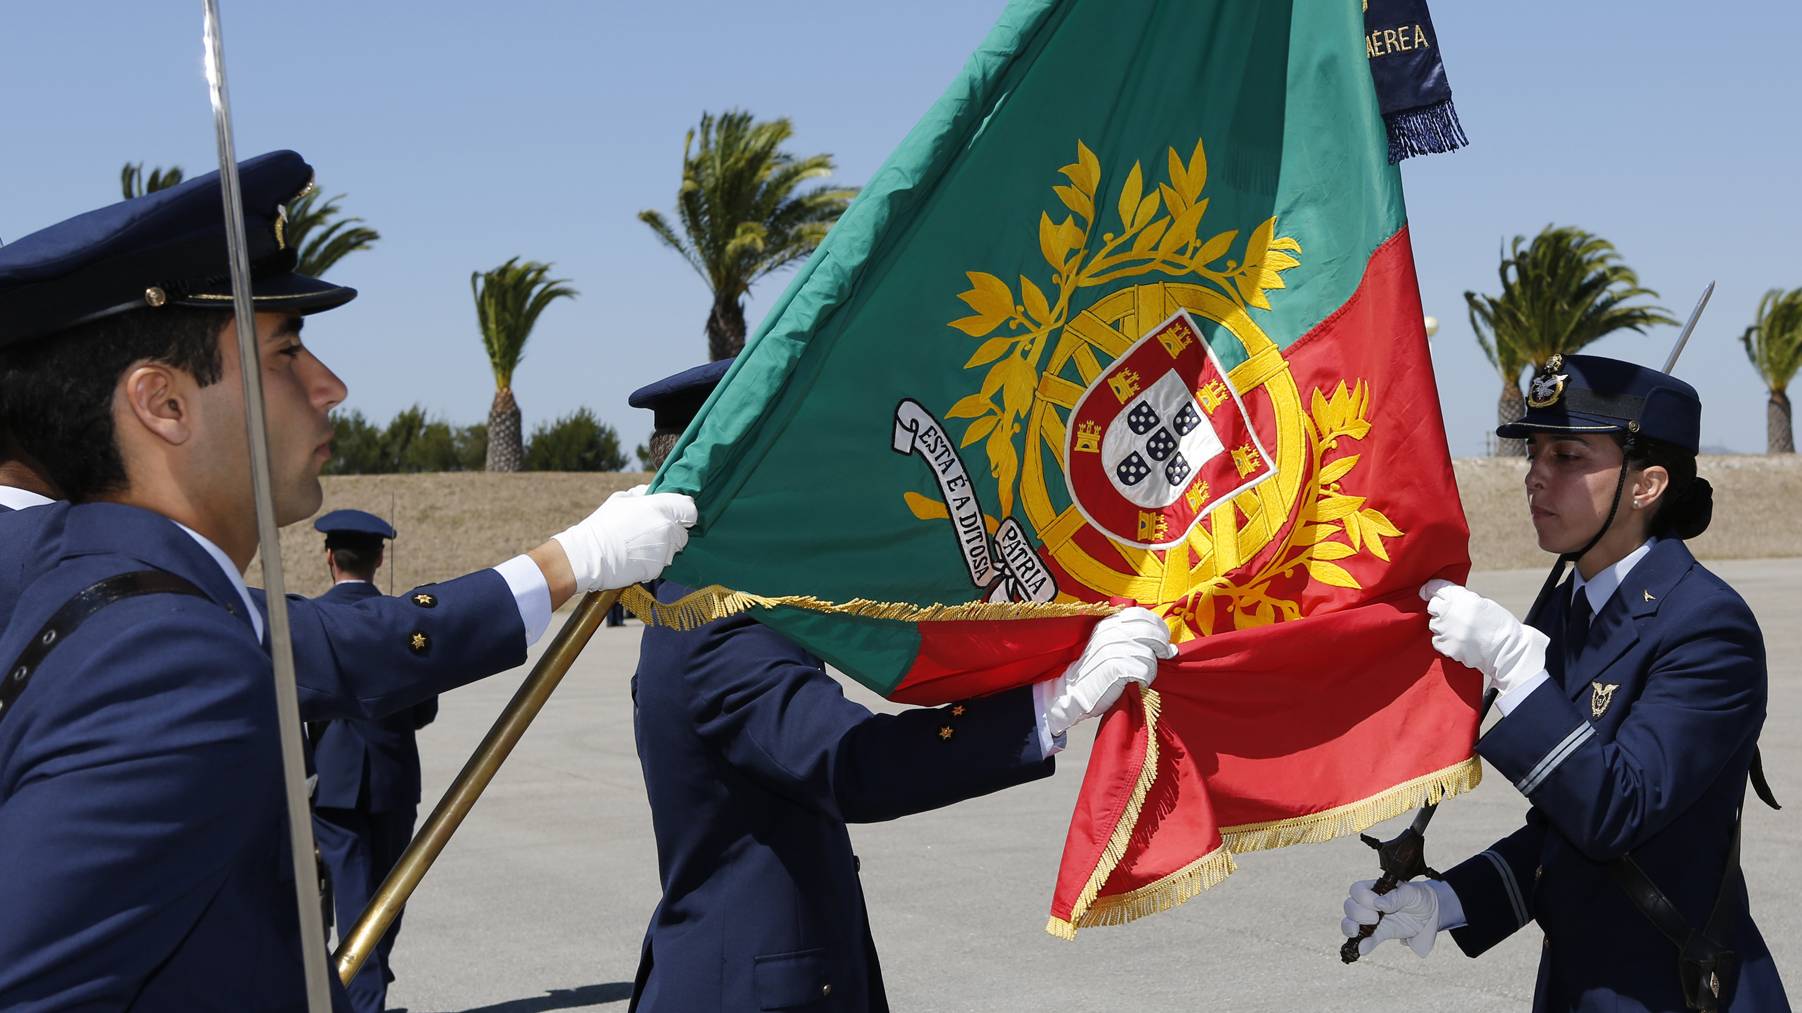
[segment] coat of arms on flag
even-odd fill
[[[1478,678],[1432,651],[1417,588],[1433,576],[1464,577],[1466,532],[1443,439],[1400,186],[1371,79],[1358,6],[1128,0],[1015,0],[960,77],[877,174],[770,313],[658,476],[657,487],[695,495],[701,520],[668,575],[700,591],[672,606],[630,595],[627,603],[652,621],[689,625],[742,609],[894,701],[935,704],[1037,682],[1067,665],[1097,617],[1129,599],[1163,615],[1180,650],[1147,693],[1129,692],[1098,728],[1051,904],[1050,931],[1063,936],[1170,908],[1230,873],[1237,853],[1338,837],[1475,784]]]

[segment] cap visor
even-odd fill
[[[1524,439],[1533,432],[1570,433],[1598,433],[1627,432],[1626,424],[1618,419],[1574,413],[1532,415],[1497,427],[1495,431],[1498,437],[1508,439]]]
[[[357,290],[300,274],[284,273],[252,280],[253,302],[259,311],[277,312],[284,311],[306,315],[336,308],[356,298]],[[229,289],[222,292],[192,293],[171,301],[177,304],[198,307],[217,307],[231,302],[232,296]]]

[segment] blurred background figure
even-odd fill
[[[415,733],[436,718],[438,707],[436,696],[378,720],[336,720],[309,725],[318,780],[315,796],[315,834],[332,879],[337,927],[341,933],[348,931],[405,849],[413,833],[421,790],[420,764]],[[342,509],[323,514],[313,526],[325,535],[325,560],[334,585],[319,599],[348,604],[381,596],[374,579],[384,561],[386,542],[397,534],[388,521],[362,510]],[[376,1013],[384,1009],[387,985],[394,978],[389,959],[400,923],[398,918],[347,990],[357,1013]]]

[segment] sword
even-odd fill
[[[1715,288],[1715,282],[1711,281],[1704,289],[1662,368],[1662,373],[1671,374],[1677,361],[1692,333]]]
[[[254,500],[267,603],[270,651],[274,672],[287,818],[300,932],[301,952],[309,1013],[331,1013],[322,913],[313,892],[317,880],[309,801],[305,781],[298,699],[284,586],[281,548],[273,503],[268,436],[243,213],[217,0],[203,0],[203,44],[220,170],[234,312],[244,396]]]
[[[1424,862],[1424,833],[1436,812],[1438,803],[1423,806],[1407,830],[1383,843],[1367,835],[1359,835],[1362,841],[1378,852],[1381,875],[1371,889],[1378,895],[1389,893],[1403,883],[1418,877],[1441,878]],[[1546,604],[1565,571],[1567,562],[1573,563],[1591,548],[1613,522],[1612,511],[1608,520],[1584,548],[1578,552],[1562,555],[1548,576],[1528,613],[1527,624],[1531,624]],[[1704,289],[1666,360],[1662,372],[1671,374],[1716,286],[1712,280]],[[1348,965],[1359,960],[1358,943],[1373,934],[1377,923],[1362,927],[1359,935],[1347,939],[1340,951],[1342,961]],[[1486,716],[1498,695],[1492,690],[1485,694],[1479,714],[1479,721]],[[1624,464],[1620,482],[1624,482],[1626,469]],[[1618,506],[1619,482],[1614,496]]]

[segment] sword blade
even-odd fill
[[[270,650],[274,670],[286,808],[298,912],[301,950],[309,1013],[331,1013],[324,925],[316,890],[318,881],[308,792],[306,788],[298,699],[284,586],[280,542],[273,501],[267,427],[243,213],[217,0],[203,0],[203,44],[219,161],[236,328],[245,403],[253,491],[268,613]]]
[[[1679,358],[1715,288],[1715,282],[1711,281],[1704,289],[1662,368],[1662,372],[1670,375]]]

